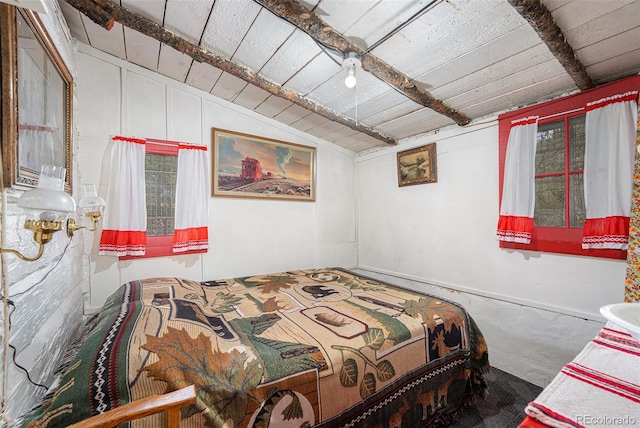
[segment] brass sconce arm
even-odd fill
[[[72,238],[75,232],[80,229],[85,229],[89,231],[97,231],[98,223],[103,213],[99,211],[90,211],[85,213],[86,216],[90,218],[93,224],[91,228],[85,226],[81,226],[77,224],[75,220],[71,218],[67,220],[67,235]]]
[[[31,230],[33,233],[33,238],[35,242],[39,244],[38,253],[32,257],[28,257],[16,250],[12,249],[0,249],[0,252],[13,254],[15,255],[24,261],[34,261],[40,258],[43,253],[45,244],[51,241],[54,233],[62,229],[62,223],[59,221],[33,220],[25,220],[24,228]]]

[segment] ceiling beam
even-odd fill
[[[581,91],[595,87],[594,83],[588,74],[584,66],[577,58],[573,49],[566,40],[562,31],[555,22],[551,13],[541,0],[507,0],[518,12],[534,29],[550,50],[567,72]]]
[[[259,4],[303,31],[319,43],[339,51],[343,54],[350,52],[356,52],[360,57],[362,68],[386,83],[413,101],[448,117],[461,126],[469,124],[471,119],[425,92],[419,90],[413,82],[405,75],[396,70],[385,62],[364,50],[325,23],[315,14],[293,0],[254,0]]]
[[[364,126],[352,119],[338,114],[331,110],[269,80],[247,68],[238,64],[223,56],[205,49],[182,38],[154,22],[140,15],[134,13],[108,0],[64,0],[69,4],[93,21],[109,31],[116,21],[127,27],[137,31],[173,48],[199,62],[209,64],[237,77],[274,95],[292,102],[330,120],[346,126],[356,131],[361,132],[390,145],[398,145],[396,140],[379,132],[374,129]]]

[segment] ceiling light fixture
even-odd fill
[[[354,52],[348,52],[344,54],[342,67],[347,70],[347,75],[345,79],[345,84],[347,88],[351,88],[355,87],[357,81],[355,76],[356,72],[356,68],[362,67],[361,66],[360,56]]]

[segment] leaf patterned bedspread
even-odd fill
[[[165,393],[194,383],[197,390],[197,404],[182,411],[182,427],[414,427],[440,425],[454,421],[460,408],[484,394],[483,374],[489,369],[486,341],[468,313],[458,304],[385,283],[337,268],[294,271],[206,282],[169,278],[153,278],[126,283],[110,297],[101,311],[90,320],[72,358],[68,362],[55,391],[23,421],[23,426],[64,426],[148,395]],[[163,414],[131,422],[132,427],[161,427]]]

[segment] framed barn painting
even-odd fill
[[[300,201],[315,201],[315,148],[227,130],[213,128],[213,156],[212,195],[223,197],[240,197]]]
[[[400,152],[397,153],[397,163],[398,183],[399,187],[418,184],[429,183],[433,183],[437,182],[437,162],[436,143],[432,143],[427,145],[413,149]]]
[[[37,186],[42,165],[52,165],[66,168],[65,190],[70,193],[72,189],[72,101],[73,82],[71,74],[36,12],[0,3],[0,31],[2,71],[0,80],[2,89],[2,147],[4,187],[27,188]]]

